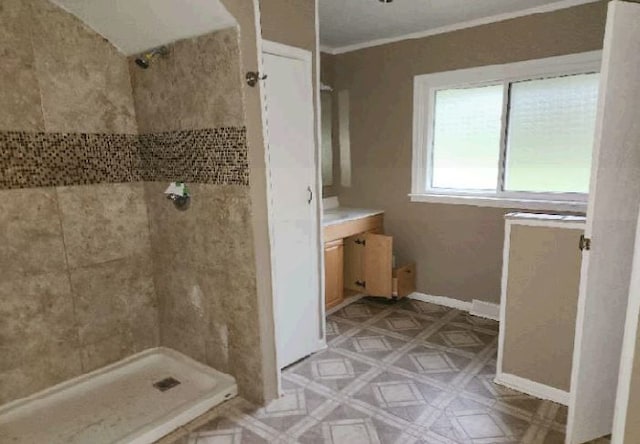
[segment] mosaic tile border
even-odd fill
[[[249,169],[245,127],[223,127],[219,128],[137,135],[131,134],[46,133],[38,132],[0,132],[0,189],[11,189],[108,183],[126,183],[144,181],[161,181],[180,180],[192,183],[249,186]]]
[[[237,185],[249,185],[249,178],[248,153],[247,148],[245,127],[224,127],[214,129],[179,131],[148,134],[144,134],[139,137],[139,157],[141,178],[145,181],[165,180],[180,180],[193,183],[203,183]]]

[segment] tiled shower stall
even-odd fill
[[[258,307],[251,214],[247,136],[241,78],[241,60],[238,29],[234,27],[169,45],[169,54],[145,71],[73,16],[46,0],[5,0],[0,6],[0,79],[0,245],[0,404],[10,402],[152,347],[167,346],[235,377],[242,396],[259,401],[263,394]],[[169,181],[186,181],[194,198],[188,211],[180,212],[162,195]]]

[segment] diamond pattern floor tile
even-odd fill
[[[230,401],[226,409],[212,411],[184,428],[184,435],[176,439],[175,444],[316,443],[341,444],[361,444],[426,443],[432,444],[563,443],[567,408],[519,393],[494,383],[497,348],[498,323],[445,307],[413,300],[383,303],[373,298],[365,298],[328,316],[326,329],[328,348],[286,369],[283,373],[283,396],[264,407],[254,406],[241,399]]]

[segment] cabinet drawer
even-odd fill
[[[416,267],[414,262],[405,266],[393,269],[392,276],[392,295],[398,297],[405,297],[416,291]]]

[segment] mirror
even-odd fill
[[[322,181],[323,187],[332,186],[333,184],[333,155],[332,142],[333,138],[332,117],[332,93],[328,90],[323,90],[321,93],[321,137],[322,143],[321,147],[322,169]]]

